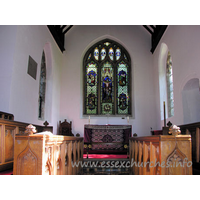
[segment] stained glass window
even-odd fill
[[[118,47],[116,50],[116,60],[119,60],[121,55],[121,51]]]
[[[97,75],[97,68],[98,70],[97,64],[92,61],[93,62],[88,63],[88,65],[86,67],[86,79],[87,83],[86,88],[87,86],[86,97],[86,101],[87,113],[90,114],[97,114],[97,103],[98,93],[97,80],[98,76]]]
[[[168,53],[166,67],[166,72],[167,88],[167,95],[168,111],[168,117],[170,117],[174,115],[174,103],[173,86],[173,76],[172,65],[172,61],[171,56],[169,51]]]
[[[96,47],[94,50],[94,57],[97,61],[99,58],[99,49]]]
[[[95,43],[86,53],[83,61],[84,71],[84,109],[83,113],[87,115],[131,115],[131,100],[130,85],[131,87],[130,78],[130,74],[131,62],[130,57],[128,53],[125,48],[116,42],[108,39]]]
[[[109,56],[111,60],[114,60],[114,53],[113,48],[110,48],[109,51]]]
[[[43,51],[41,62],[40,78],[39,93],[39,111],[38,118],[42,120],[44,120],[45,103],[45,99],[46,85],[46,66],[45,55]]]
[[[117,113],[120,114],[125,114],[130,112],[129,109],[130,109],[129,90],[129,75],[128,70],[129,72],[128,65],[123,61],[119,63],[117,67],[117,99],[118,97],[117,104]]]
[[[104,60],[106,56],[106,51],[104,47],[101,51],[101,60]]]

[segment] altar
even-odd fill
[[[97,154],[95,153],[105,154],[103,153],[110,154],[127,154],[129,142],[129,137],[131,137],[132,130],[132,126],[130,125],[85,125],[84,128],[84,153],[89,152],[87,153],[92,153]]]

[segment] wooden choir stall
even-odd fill
[[[43,133],[33,134],[28,133],[26,134],[18,134],[15,136],[14,159],[14,167],[13,174],[16,175],[73,175],[77,174],[81,169],[81,165],[73,166],[72,167],[72,163],[77,163],[82,161],[83,157],[83,138],[79,137],[67,136],[54,135],[48,132],[41,132]]]
[[[130,164],[132,161],[132,165],[130,169],[131,174],[138,175],[192,175],[192,157],[191,148],[192,150],[191,141],[191,135],[176,135],[178,136],[170,135],[156,135],[154,136],[138,137],[134,137],[130,138],[129,142]]]
[[[13,168],[14,153],[15,135],[18,134],[24,134],[26,127],[30,124],[22,122],[14,121],[14,116],[11,114],[3,112],[0,112],[0,171],[8,170]],[[53,127],[51,126],[46,126],[49,124],[46,122],[45,121],[44,126],[34,125],[36,128],[38,132],[47,131],[53,132]]]

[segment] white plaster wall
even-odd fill
[[[154,61],[153,61],[155,76],[155,85],[156,89],[155,96],[159,97],[159,88],[157,84],[159,82],[158,78],[159,58],[161,46],[162,42],[166,44],[171,54],[172,58],[173,67],[174,89],[174,111],[175,113],[173,117],[167,118],[167,122],[170,121],[174,124],[179,125],[184,124],[183,108],[182,97],[182,91],[185,85],[190,79],[195,78],[199,79],[200,75],[200,43],[200,26],[193,26],[173,25],[168,27],[159,44],[154,53]],[[159,98],[156,98],[156,113],[158,113],[156,120],[158,129],[163,126],[163,121],[160,114],[161,112],[160,108],[162,108]]]
[[[57,131],[57,122],[59,118],[60,92],[60,74],[62,62],[62,54],[53,39],[47,27],[45,26],[16,26],[13,28],[17,29],[15,44],[10,50],[14,53],[13,59],[12,74],[12,79],[10,91],[10,99],[9,112],[15,115],[15,121],[18,121],[42,125],[45,120],[51,123],[49,125],[54,125],[54,135]],[[47,86],[46,107],[47,113],[45,117],[44,121],[38,120],[38,106],[39,84],[40,68],[42,53],[45,48],[45,53],[51,52],[47,57],[47,79],[48,77]],[[27,74],[28,65],[28,61],[29,55],[37,62],[37,75],[36,80]],[[49,84],[49,79],[52,81]]]
[[[82,90],[83,86],[82,81],[82,73],[83,69],[82,62],[84,55],[90,46],[99,41],[106,38],[112,39],[124,46],[131,56],[132,63],[132,110],[133,116],[129,119],[133,129],[133,133],[136,133],[141,136],[150,134],[150,128],[151,126],[154,130],[156,125],[155,121],[156,115],[155,111],[156,105],[155,106],[154,73],[152,69],[153,65],[153,57],[150,51],[151,47],[151,38],[147,31],[141,26],[94,26],[75,26],[66,34],[65,45],[66,50],[63,55],[63,63],[61,79],[61,92],[60,117],[62,121],[66,118],[68,121],[72,121],[73,128],[72,129],[73,133],[80,133],[83,137],[84,129],[84,124],[88,124],[88,117],[84,117],[82,114],[82,98],[83,94]],[[119,117],[110,117],[108,120],[107,117],[95,117],[91,116],[91,124],[127,124],[127,120]]]
[[[0,70],[1,68],[0,77],[0,111],[7,112],[9,113],[10,111],[9,105],[10,103],[10,93],[12,77],[12,70],[14,61],[15,43],[16,39],[17,27],[15,26],[2,26],[1,24],[0,29]]]
[[[195,78],[188,81],[184,87],[182,93],[183,111],[183,120],[184,124],[194,123],[195,122],[199,122],[200,116],[200,98],[199,83],[199,79]]]

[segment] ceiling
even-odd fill
[[[62,52],[65,51],[65,46],[64,48],[65,41],[64,43],[65,36],[69,30],[74,26],[72,25],[49,25],[47,26],[55,40],[59,47]],[[151,39],[151,48],[150,50],[152,53],[153,54],[159,42],[165,31],[167,27],[167,25],[143,25],[143,27],[147,30],[150,35]]]

